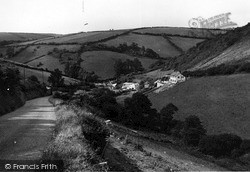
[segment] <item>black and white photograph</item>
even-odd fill
[[[245,0],[0,0],[0,172],[149,172],[202,171],[250,171],[250,0]]]

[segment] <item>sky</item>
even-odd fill
[[[20,32],[43,33],[54,33],[63,34],[98,30],[121,29],[144,27],[164,26],[177,27],[188,27],[188,21],[192,18],[196,18],[200,16],[206,19],[223,13],[231,12],[230,19],[239,26],[243,26],[250,22],[250,0],[0,0],[0,32]]]

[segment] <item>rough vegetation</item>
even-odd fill
[[[63,160],[65,170],[74,171],[94,171],[101,170],[102,166],[98,164],[103,162],[101,155],[106,143],[106,137],[108,136],[108,132],[104,129],[102,125],[93,119],[86,111],[78,109],[72,105],[61,105],[63,106],[57,107],[55,132],[53,140],[44,152],[43,156],[43,160]]]

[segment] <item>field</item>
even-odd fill
[[[62,37],[56,37],[55,39],[51,39],[42,41],[38,41],[37,43],[65,43],[63,44],[70,43],[84,43],[89,42],[96,41],[113,36],[125,32],[125,30],[119,30],[115,31],[109,31],[91,32],[84,32],[75,34],[60,36]]]
[[[56,48],[59,50],[65,49],[67,50],[74,51],[78,51],[78,50],[80,47],[80,45],[62,45],[58,46],[46,45],[32,45],[34,46],[29,46],[28,48],[24,50],[14,57],[10,59],[10,60],[18,62],[23,63],[29,62],[31,60],[41,56],[46,55],[50,52],[53,52],[53,49]]]
[[[26,41],[31,40],[40,39],[53,36],[56,34],[44,34],[28,33],[10,33],[0,32],[0,41]]]
[[[81,57],[84,61],[82,63],[82,67],[86,70],[90,72],[93,71],[99,76],[103,79],[111,78],[115,76],[114,65],[116,60],[120,59],[124,60],[129,59],[133,60],[135,57],[130,56],[123,54],[113,52],[105,51],[92,51],[90,52],[86,52],[81,55]],[[151,64],[155,62],[157,60],[146,58],[138,58],[141,62],[144,68],[148,68]]]
[[[186,51],[195,46],[196,46],[196,44],[204,41],[204,39],[196,39],[192,38],[176,37],[170,37],[170,41],[174,43],[175,45],[179,47],[184,51]]]
[[[47,55],[45,56],[44,56],[36,60],[32,61],[28,63],[27,64],[31,66],[37,67],[39,66],[37,65],[42,64],[42,65],[38,67],[40,68],[46,69],[46,68],[51,71],[54,71],[57,67],[60,71],[64,72],[64,65],[60,63],[58,59],[52,56]]]
[[[121,36],[115,39],[105,42],[106,45],[110,46],[114,46],[116,47],[120,45],[118,44],[128,43],[126,44],[130,45],[134,42],[137,43],[140,47],[144,46],[146,48],[150,48],[160,55],[162,57],[171,57],[176,56],[180,54],[180,52],[162,37],[158,36],[141,35],[135,34],[128,34],[130,35]]]
[[[239,75],[222,76],[198,78],[196,79],[193,78],[183,83],[182,83],[167,91],[162,92],[158,94],[154,93],[150,93],[149,97],[152,102],[154,107],[158,110],[169,103],[172,103],[177,106],[180,110],[173,116],[177,119],[183,120],[190,115],[197,115],[201,120],[208,131],[209,134],[229,133],[233,133],[238,135],[246,139],[250,139],[250,127],[248,127],[250,123],[250,86],[250,74],[237,74]]]
[[[168,74],[172,74],[170,73],[174,72],[174,70],[170,70],[166,71],[164,70],[158,69],[156,70],[150,71],[150,72],[137,75],[135,75],[135,79],[136,78],[140,80],[142,80],[148,78],[155,80],[159,78],[161,78]]]
[[[209,38],[214,36],[212,35],[216,35],[222,33],[226,33],[226,31],[224,30],[202,29],[189,28],[173,27],[159,27],[157,28],[149,28],[138,30],[135,32],[144,33],[161,34],[178,35],[182,36],[197,37],[205,37]]]
[[[17,66],[18,70],[19,69],[21,77],[23,78],[25,75],[25,78],[27,78],[33,75],[37,77],[40,82],[46,82],[44,83],[48,84],[48,78],[50,75],[50,73],[45,71],[41,72],[43,71],[33,70],[35,69],[29,69]],[[71,83],[75,83],[79,81],[72,79],[68,77],[63,77],[64,79],[64,83],[69,85]]]

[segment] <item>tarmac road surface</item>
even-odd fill
[[[54,124],[55,124],[55,117],[54,108],[48,101],[49,96],[28,101],[26,103],[24,106],[10,113],[0,117],[0,159],[5,160],[37,160],[41,158],[42,152],[47,145],[51,138]]]

